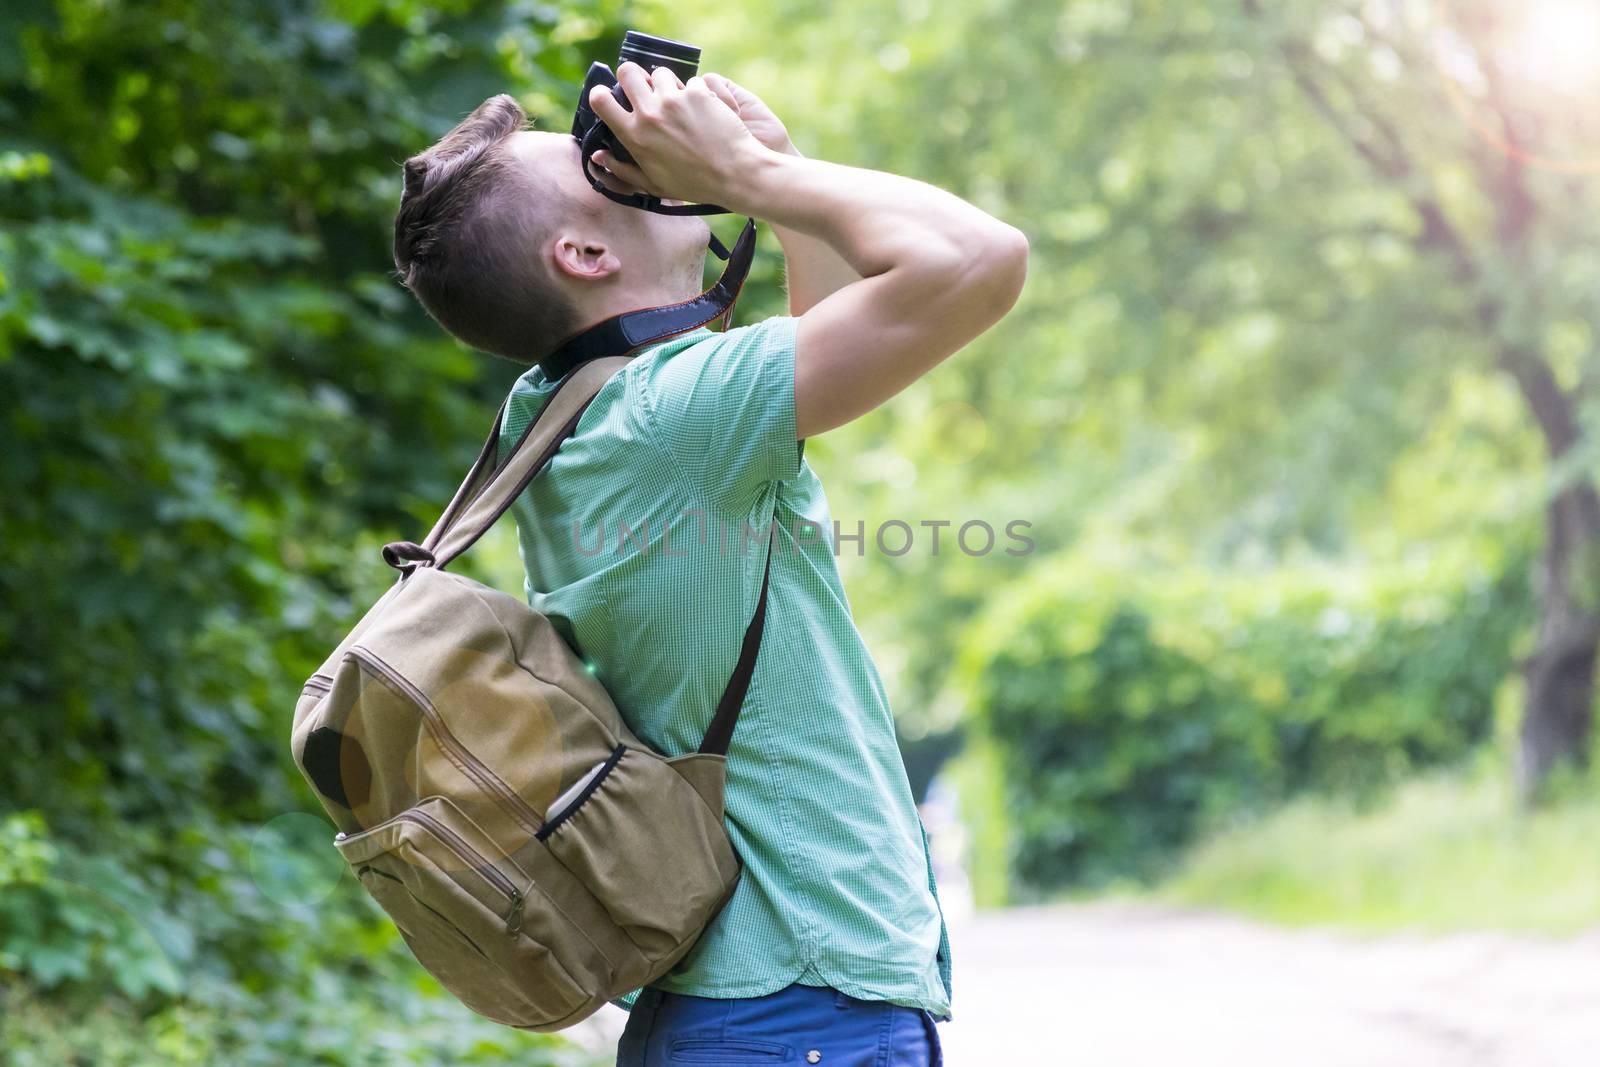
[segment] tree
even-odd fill
[[[811,450],[818,463],[850,457],[877,478],[834,494],[850,509],[895,506],[900,514],[1022,516],[1032,519],[1041,555],[1114,541],[1134,566],[1244,568],[1271,580],[1271,566],[1300,559],[1414,559],[1469,543],[1487,571],[1519,561],[1527,529],[1546,516],[1537,631],[1528,661],[1521,778],[1529,795],[1557,761],[1585,754],[1595,647],[1594,497],[1585,424],[1593,396],[1597,280],[1594,183],[1537,161],[1599,144],[1593,110],[1507,66],[1520,45],[1492,20],[1539,3],[1088,0],[1057,7],[1002,0],[970,5],[920,0],[889,9],[860,7],[816,17],[774,9],[772,34],[726,33],[710,42],[741,54],[807,149],[849,162],[900,170],[950,187],[1024,227],[1034,247],[1028,290],[1003,327],[874,418]],[[933,561],[920,557],[872,565],[865,581],[910,624],[899,636],[917,681],[907,705],[935,705],[960,625],[930,635],[914,620],[967,618],[1004,585],[1024,580],[1037,560]],[[981,420],[928,419],[954,405],[976,408]]]
[[[1600,512],[1585,421],[1600,371],[1591,335],[1575,369],[1566,363],[1553,323],[1595,321],[1594,260],[1578,242],[1592,232],[1592,185],[1573,178],[1600,169],[1600,160],[1577,156],[1594,147],[1600,116],[1576,92],[1600,87],[1600,67],[1544,69],[1563,32],[1593,41],[1600,19],[1554,20],[1552,4],[1461,3],[1336,5],[1314,17],[1270,14],[1258,0],[1241,0],[1244,10],[1261,25],[1263,43],[1310,107],[1366,166],[1375,181],[1404,190],[1415,224],[1406,237],[1419,254],[1435,260],[1467,296],[1467,325],[1482,332],[1495,367],[1514,383],[1542,440],[1551,470],[1544,545],[1538,572],[1538,625],[1534,648],[1524,665],[1527,689],[1518,772],[1521,789],[1530,798],[1560,760],[1587,761],[1600,627]],[[1457,111],[1476,136],[1458,135],[1443,142],[1408,123],[1400,102],[1441,115]],[[1412,83],[1403,97],[1383,93],[1386,71],[1399,68]],[[1343,32],[1347,47],[1316,48],[1318,33]],[[1466,177],[1453,201],[1442,189],[1451,176]]]

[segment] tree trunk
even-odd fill
[[[1536,801],[1553,768],[1565,760],[1580,766],[1586,762],[1592,720],[1597,652],[1600,648],[1600,495],[1592,478],[1575,478],[1557,492],[1548,505],[1546,540],[1535,582],[1538,622],[1536,647],[1524,665],[1526,690],[1517,773],[1518,791],[1524,803]],[[1510,345],[1501,350],[1499,364],[1516,382],[1540,427],[1553,468],[1558,470],[1583,440],[1574,399],[1560,386],[1551,367],[1533,349]],[[1486,309],[1484,317],[1486,328],[1494,323],[1494,314]]]
[[[1600,619],[1595,602],[1596,561],[1600,559],[1600,498],[1591,482],[1586,481],[1562,491],[1550,504],[1546,542],[1536,581],[1539,622],[1536,648],[1525,664],[1526,694],[1517,777],[1520,794],[1525,802],[1535,801],[1553,769],[1563,761],[1586,765],[1592,720],[1597,652],[1600,648]]]

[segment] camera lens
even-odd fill
[[[696,46],[631,30],[626,33],[620,52],[618,63],[633,62],[650,71],[663,66],[673,71],[681,81],[686,82],[697,74],[701,49]]]

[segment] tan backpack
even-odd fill
[[[577,1023],[606,1003],[665,974],[686,953],[735,889],[741,867],[723,825],[724,758],[759,649],[767,596],[766,579],[732,676],[698,752],[667,760],[632,734],[604,689],[545,618],[522,601],[445,569],[492,525],[557,452],[600,387],[628,359],[614,356],[582,362],[564,378],[504,465],[494,465],[499,423],[449,506],[424,543],[386,545],[384,558],[403,573],[306,684],[295,709],[292,754],[340,831],[334,844],[397,926],[418,960],[471,1009],[504,1024],[530,1030],[555,1030]]]

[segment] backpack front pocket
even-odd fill
[[[334,842],[363,884],[394,921],[419,962],[474,1011],[507,1025],[538,1030],[558,1025],[588,1000],[549,945],[560,936],[552,931],[523,929],[529,917],[549,914],[538,899],[530,909],[527,897],[541,893],[519,867],[445,797],[431,797],[364,833],[338,836]]]
[[[628,747],[613,754],[604,773],[596,775],[580,798],[553,814],[541,837],[551,853],[586,887],[647,960],[657,962],[675,959],[685,951],[728,899],[737,881],[739,865],[720,818],[680,774],[654,753]]]

